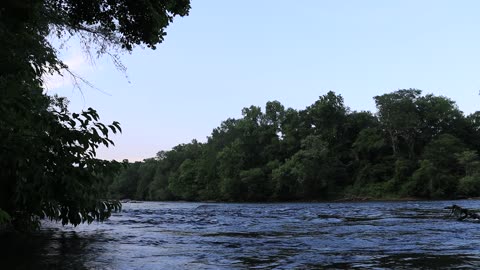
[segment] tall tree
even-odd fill
[[[190,0],[149,0],[145,1],[125,0],[118,1],[102,0],[77,1],[73,0],[4,0],[0,4],[0,209],[10,215],[16,224],[36,225],[39,217],[45,216],[67,223],[77,224],[94,220],[102,220],[109,216],[111,211],[119,207],[119,203],[101,200],[101,196],[95,189],[100,175],[108,173],[109,164],[95,158],[98,145],[113,145],[108,136],[109,132],[121,131],[118,122],[108,126],[98,122],[99,117],[95,110],[89,109],[78,114],[68,112],[66,99],[47,96],[43,90],[43,77],[48,74],[63,74],[69,72],[68,67],[58,58],[57,51],[47,38],[51,33],[60,38],[79,37],[86,49],[93,49],[96,53],[113,55],[117,49],[131,51],[135,45],[143,44],[152,49],[165,38],[165,29],[175,16],[186,16],[190,8]]]
[[[421,91],[416,89],[409,89],[407,90],[399,90],[392,93],[374,97],[378,111],[378,115],[380,122],[388,135],[389,135],[391,147],[394,155],[398,155],[400,150],[401,143],[403,142],[406,146],[409,159],[414,157],[415,138],[420,121],[416,101],[421,96]]]

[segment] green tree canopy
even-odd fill
[[[242,118],[223,121],[212,133],[205,143],[192,142],[174,147],[171,151],[161,152],[154,161],[157,169],[154,177],[150,177],[147,194],[155,194],[156,198],[199,200],[250,201],[303,200],[325,200],[346,197],[361,197],[392,198],[400,196],[410,196],[422,198],[449,198],[480,195],[480,185],[478,152],[480,148],[479,141],[478,112],[465,117],[453,101],[445,97],[428,94],[423,96],[419,89],[400,90],[375,97],[378,111],[374,113],[352,111],[345,105],[341,95],[329,92],[322,96],[310,106],[300,110],[285,107],[278,101],[267,102],[265,108],[253,106],[242,109]],[[116,180],[123,181],[127,169]],[[152,171],[144,166],[137,169]],[[152,161],[146,159],[145,165]],[[139,187],[147,186],[143,182]]]
[[[47,96],[43,89],[43,79],[45,75],[69,72],[68,68],[58,57],[57,51],[47,37],[53,34],[60,38],[79,37],[86,50],[92,49],[99,54],[115,54],[117,49],[131,51],[136,44],[153,48],[165,38],[165,29],[175,16],[186,16],[190,8],[190,0],[148,0],[144,1],[126,0],[115,1],[105,0],[4,0],[0,4],[0,210],[13,219],[14,223],[23,227],[38,224],[38,219],[44,217],[74,224],[106,219],[112,211],[119,208],[118,202],[106,200],[106,194],[100,194],[101,181],[119,165],[95,158],[98,145],[113,145],[108,134],[122,131],[117,121],[109,125],[102,124],[96,111],[90,108],[80,113],[69,113],[68,102],[62,98]]]

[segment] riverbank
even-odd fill
[[[404,202],[411,201],[428,202],[447,201],[470,200],[480,200],[480,197],[463,198],[449,199],[429,199],[417,197],[386,197],[382,198],[368,197],[359,196],[357,197],[347,197],[329,200],[306,200],[284,201],[222,201],[210,200],[200,201],[176,200],[160,201],[138,200],[121,200],[122,203],[139,203],[152,202],[175,203],[199,203],[234,204],[271,204],[280,203],[278,204],[287,203],[343,203],[347,202],[351,203],[374,202]]]

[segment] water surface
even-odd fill
[[[115,214],[108,222],[74,227],[45,223],[41,231],[31,236],[5,235],[1,237],[1,263],[13,269],[436,269],[441,268],[480,269],[480,223],[469,221],[460,222],[448,216],[448,211],[443,208],[454,203],[472,209],[480,208],[480,201],[439,201],[435,202],[388,202],[245,204],[144,202],[140,203],[126,203],[121,213]]]

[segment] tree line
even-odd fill
[[[159,151],[155,157],[132,163],[125,160],[119,173],[105,178],[102,186],[113,198],[145,200],[168,200],[265,201],[326,200],[363,197],[380,198],[410,197],[432,199],[480,196],[480,161],[478,154],[480,147],[480,111],[466,116],[450,98],[430,94],[424,95],[418,89],[404,89],[374,97],[377,112],[352,111],[345,104],[341,95],[329,92],[303,110],[287,109],[278,101],[267,102],[265,109],[255,106],[244,108],[240,119],[227,119],[214,129],[205,144],[194,140],[189,143],[177,145],[171,151]]]

